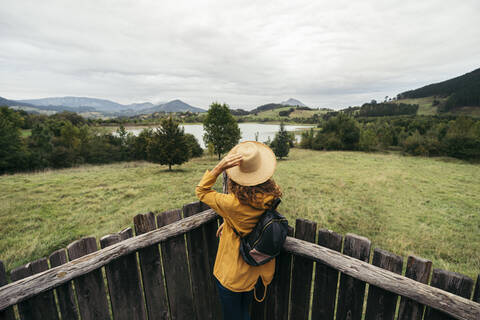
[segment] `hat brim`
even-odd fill
[[[226,170],[229,177],[235,182],[243,186],[252,186],[260,184],[266,181],[272,177],[274,172],[276,168],[276,156],[270,148],[264,144],[256,141],[246,141],[237,145],[230,150],[229,155],[237,152],[239,146],[245,143],[253,143],[257,144],[258,149],[260,158],[260,163],[258,167],[255,171],[249,172],[242,171],[242,165],[236,166]]]

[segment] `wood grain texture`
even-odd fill
[[[317,263],[316,266],[313,297],[312,304],[312,319],[317,319],[334,320],[335,304],[337,293],[337,287],[339,275],[338,270],[321,263]],[[320,229],[318,232],[318,238],[317,243],[321,246],[340,252],[342,247],[343,236],[335,232],[325,229]]]
[[[480,273],[477,277],[475,288],[472,300],[478,303],[480,303]]]
[[[367,302],[366,313],[365,320],[394,320],[398,299],[398,295],[384,290],[372,285],[369,288]],[[403,258],[399,256],[375,247],[373,255],[372,264],[381,268],[398,274],[402,274]]]
[[[161,243],[162,259],[165,275],[167,292],[170,309],[170,315],[172,320],[187,319],[195,319],[195,312],[187,260],[186,248],[184,235],[180,234]],[[159,228],[181,220],[181,210],[172,210],[161,213],[157,216],[157,224]]]
[[[291,320],[299,320],[308,319],[308,315],[310,308],[311,287],[312,283],[313,261],[303,257],[294,255],[293,261],[292,278],[291,304],[290,317]],[[295,238],[311,242],[315,242],[316,230],[316,223],[302,219],[296,219]]]
[[[148,318],[158,320],[167,320],[169,316],[169,308],[167,299],[160,253],[158,244],[153,244],[138,251],[140,267],[141,271]],[[155,217],[153,213],[151,212],[144,214],[139,214],[134,217],[134,226],[137,237],[141,235],[152,231],[156,229]]]
[[[434,269],[430,285],[437,288],[441,289],[468,299],[471,295],[473,287],[473,280],[470,278],[464,275],[439,269]],[[444,313],[434,309],[430,308],[426,308],[424,318],[424,320],[449,320],[454,318]]]
[[[78,319],[79,317],[78,310],[72,285],[71,281],[63,284],[59,286],[55,289],[57,293],[58,301],[59,308],[63,319]],[[54,268],[67,263],[67,257],[66,250],[63,248],[52,253],[49,257],[50,264],[52,268]]]
[[[210,268],[208,243],[206,237],[204,226],[202,226],[186,233],[186,238],[190,271],[192,279],[192,286],[194,303],[196,314],[198,319],[204,319],[208,320],[221,318],[221,310],[217,307],[219,299],[212,276],[212,272]],[[182,210],[184,217],[191,217],[201,212],[203,208],[202,202],[194,202],[184,206]]]
[[[114,319],[123,320],[143,320],[147,319],[140,283],[140,276],[138,270],[136,253],[132,253],[121,257],[111,262],[105,266],[105,270],[107,279],[108,287],[112,309],[112,314]],[[105,236],[100,239],[101,248],[105,248],[132,237],[133,235],[132,229],[128,228],[119,233]]]
[[[10,307],[0,311],[0,320],[14,320],[15,318],[13,307]],[[3,261],[0,260],[0,287],[4,286],[4,285],[8,284],[8,282]]]
[[[54,298],[53,290],[49,290],[30,299],[18,305],[20,317],[22,319],[52,319],[54,320],[59,318]],[[19,279],[48,270],[48,263],[46,258],[42,258],[35,261],[31,262],[12,271],[11,277],[13,281],[17,281]]]
[[[284,249],[288,252],[303,256],[323,263],[338,270],[343,273],[386,290],[417,301],[422,304],[428,305],[440,310],[451,315],[457,319],[463,319],[476,320],[480,319],[480,304],[472,301],[436,288],[427,285],[389,271],[339,253],[335,251],[307,242],[288,237],[284,245]]]
[[[266,306],[266,312],[265,319],[286,320],[288,319],[289,311],[289,303],[291,276],[292,258],[292,254],[285,251],[282,251],[278,257],[276,257],[275,268],[275,274],[272,282],[267,289]],[[291,238],[294,234],[294,229],[289,225],[288,234]]]
[[[27,277],[14,283],[10,283],[0,288],[0,311],[10,306],[78,277],[100,268],[115,259],[122,256],[184,233],[217,218],[217,214],[212,210],[209,210],[190,218],[183,219],[176,223],[141,235],[121,242],[101,250],[90,253],[74,261],[70,261],[63,265],[32,276]]]
[[[108,304],[104,282],[104,280],[101,269],[96,269],[75,279],[74,281],[79,310],[82,320],[99,320],[110,319]],[[94,237],[89,237],[73,242],[67,246],[68,255],[70,260],[80,259],[84,256],[97,251],[98,250],[96,240]]]
[[[353,320],[360,320],[362,316],[364,298],[366,283],[360,280],[343,273],[340,276],[340,280],[338,297],[337,314],[336,319],[340,320],[344,319]],[[347,234],[345,237],[343,249],[343,254],[365,262],[369,262],[371,242],[366,238],[353,234]]]
[[[407,260],[407,264],[405,276],[409,278],[425,284],[428,283],[429,278],[431,271],[432,266],[432,262],[428,260],[418,257],[413,256],[409,256]],[[399,313],[398,320],[421,320],[423,315],[424,310],[424,306],[415,299],[410,299],[402,297],[399,309]]]

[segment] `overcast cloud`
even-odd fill
[[[312,107],[342,107],[356,105],[466,73],[480,67],[480,0],[451,1],[447,0],[397,1],[376,0],[360,1],[298,1],[196,1],[134,0],[130,1],[2,0],[0,7],[0,96],[11,99],[22,99],[72,95],[105,98],[122,103],[167,101],[178,98],[192,105],[205,108],[213,101],[226,102],[232,107],[249,109],[265,103],[278,102],[293,97]]]

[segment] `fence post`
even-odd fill
[[[9,307],[4,310],[0,311],[0,319],[3,320],[15,320],[15,317],[13,307]],[[8,283],[7,279],[4,265],[3,261],[0,260],[0,287],[5,285]]]
[[[143,298],[140,286],[140,277],[138,273],[138,268],[137,263],[136,254],[135,252],[113,261],[106,265],[105,269],[112,308],[112,314],[114,319],[137,320],[146,320],[146,315]],[[102,249],[132,237],[133,233],[131,228],[128,228],[119,233],[105,236],[100,239],[100,243]]]
[[[365,320],[372,320],[381,319],[386,320],[394,320],[398,297],[395,293],[389,292],[372,285],[370,285],[368,295],[367,302],[366,315]],[[372,264],[387,270],[400,274],[402,274],[403,258],[399,256],[383,250],[376,248],[375,247],[372,262]]]
[[[337,312],[336,319],[341,320],[345,319],[360,320],[362,316],[364,298],[366,283],[364,282],[342,273],[340,277],[340,284],[338,298]],[[352,234],[347,234],[344,241],[343,254],[347,255],[365,262],[369,262],[371,242],[367,238]]]
[[[79,310],[82,320],[105,320],[110,319],[107,297],[101,268],[74,279],[75,289],[79,306]],[[71,261],[98,250],[96,239],[93,237],[88,237],[74,242],[68,245],[67,248],[70,262]]]
[[[166,281],[167,293],[169,301],[171,316],[171,320],[188,319],[195,319],[195,315],[187,259],[185,243],[185,236],[181,234],[161,243],[162,257]],[[161,213],[157,217],[157,224],[159,228],[181,219],[181,210],[174,210]]]
[[[202,226],[193,230],[186,234],[189,262],[192,280],[193,297],[196,311],[197,319],[221,319],[221,311],[219,303],[219,299],[214,280],[210,266],[209,256],[209,251],[215,248],[208,248],[207,234],[205,234],[205,228]],[[196,202],[185,205],[183,208],[184,217],[188,217],[196,214],[202,211],[204,205],[200,202]],[[212,232],[215,237],[215,231],[209,231]]]
[[[73,290],[72,283],[71,281],[61,285],[55,289],[57,293],[58,300],[61,313],[63,319],[78,319],[78,311],[75,299],[74,291]],[[50,264],[52,268],[59,266],[63,264],[67,263],[67,257],[66,250],[63,248],[53,252],[49,257]]]
[[[413,256],[409,256],[407,260],[407,265],[405,275],[407,277],[425,284],[428,283],[429,277],[431,270],[432,266],[432,262],[428,260],[418,257]],[[410,299],[402,297],[399,309],[399,313],[398,320],[421,320],[423,315],[424,305]]]
[[[292,280],[291,301],[290,320],[301,320],[308,319],[312,283],[313,261],[299,256],[294,255],[293,262]],[[316,227],[317,227],[316,223],[302,219],[296,219],[295,238],[315,243]]]
[[[470,278],[464,275],[439,269],[434,269],[432,276],[431,285],[432,286],[463,297],[469,299],[471,295],[473,287],[473,280]],[[425,310],[424,320],[449,320],[454,318],[444,313],[434,309],[427,307]]]
[[[266,312],[265,319],[286,320],[288,319],[291,276],[292,254],[282,251],[276,259],[275,270],[275,274],[273,279],[267,290],[266,305]],[[289,226],[288,236],[294,236],[294,229]]]
[[[337,288],[339,273],[338,271],[321,263],[317,262],[315,272],[314,292],[312,306],[312,319],[318,319],[333,320],[335,311],[335,302],[337,294]],[[320,245],[339,252],[341,251],[343,236],[337,233],[326,229],[320,229],[318,232],[318,238],[317,243]]]
[[[53,290],[48,290],[48,291],[41,293],[30,299],[19,304],[18,305],[21,319],[58,319],[58,312],[56,308],[54,297]],[[35,261],[31,262],[12,271],[11,275],[12,281],[16,281],[43,271],[48,270],[48,263],[46,258],[42,258]]]
[[[139,259],[143,283],[144,292],[147,310],[148,318],[153,319],[168,320],[169,311],[167,297],[165,290],[164,279],[162,268],[162,264],[160,255],[159,246],[156,244],[139,250]],[[139,214],[134,217],[134,223],[135,233],[137,236],[156,229],[155,218],[154,213],[150,212],[145,214]]]

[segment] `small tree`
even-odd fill
[[[281,122],[280,126],[280,130],[276,133],[275,137],[271,144],[271,146],[276,156],[282,159],[282,157],[287,157],[290,149],[290,137],[289,133],[285,130],[283,122]]]
[[[185,137],[184,129],[179,127],[179,123],[173,120],[171,116],[170,117],[161,121],[160,127],[156,129],[147,147],[148,160],[156,163],[168,165],[170,171],[172,165],[178,164],[179,165],[189,160],[191,156],[191,152]]]
[[[205,132],[203,138],[206,145],[213,145],[215,152],[218,156],[219,160],[222,154],[226,152],[236,145],[240,139],[240,130],[236,121],[230,112],[228,105],[224,104],[215,103],[211,104],[206,117],[205,118],[203,124]]]

